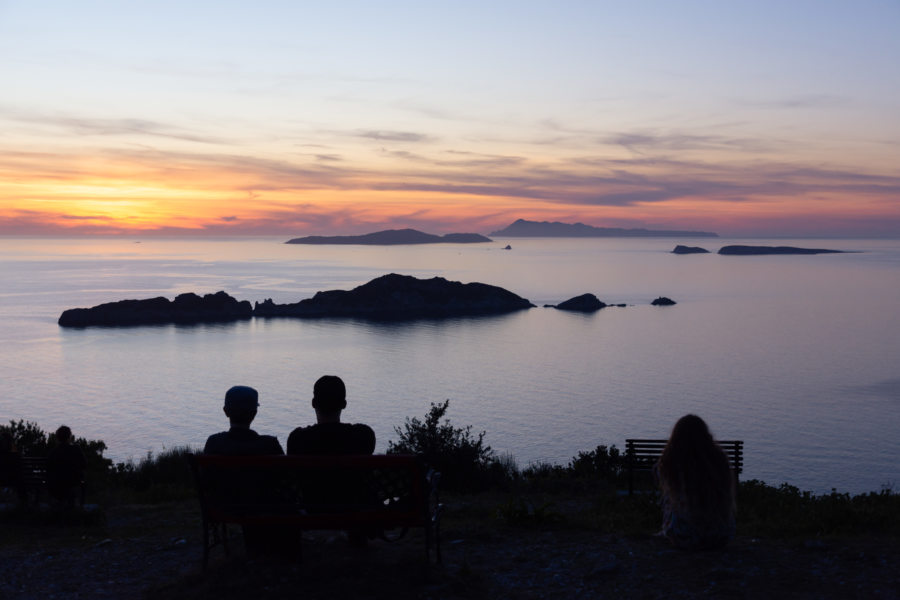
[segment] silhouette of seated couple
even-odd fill
[[[315,411],[317,424],[294,429],[288,437],[287,455],[365,454],[372,455],[375,447],[375,435],[372,429],[364,424],[341,423],[341,413],[346,407],[346,389],[343,381],[335,375],[325,375],[317,380],[314,386],[312,405]],[[227,391],[223,408],[230,421],[230,430],[209,436],[203,453],[225,455],[278,455],[285,453],[275,436],[257,434],[250,426],[256,415],[259,404],[258,393],[254,388],[245,386],[234,386]]]
[[[287,455],[372,455],[376,441],[374,431],[366,424],[341,423],[341,414],[347,405],[345,384],[338,376],[326,375],[317,380],[314,386],[312,405],[316,415],[316,424],[298,427],[289,434],[287,445]],[[204,454],[245,456],[250,455],[284,455],[284,451],[275,436],[259,434],[249,427],[257,414],[259,403],[257,390],[247,386],[234,386],[227,391],[223,409],[230,422],[230,430],[210,435],[204,447]],[[361,482],[328,473],[306,477],[303,494],[305,508],[312,511],[339,510],[343,507],[377,502],[365,489]],[[247,553],[282,553],[296,551],[296,532],[278,531],[271,528],[243,527]],[[261,474],[248,473],[238,481],[228,482],[231,496],[262,495],[267,483]],[[346,532],[352,545],[362,546],[379,532],[351,530]]]

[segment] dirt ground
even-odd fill
[[[191,502],[171,505],[126,506],[107,509],[104,524],[90,526],[4,522],[0,547],[0,599],[259,598],[359,599],[404,598],[438,599],[637,598],[900,598],[900,546],[895,539],[866,538],[787,540],[752,539],[740,536],[723,551],[693,553],[676,550],[655,536],[599,534],[560,525],[539,529],[481,526],[468,520],[455,523],[451,510],[444,521],[442,564],[424,560],[424,536],[415,530],[398,542],[371,541],[365,549],[350,546],[341,531],[304,534],[302,561],[248,559],[235,530],[230,557],[219,548],[214,549],[209,571],[203,572],[199,512]]]

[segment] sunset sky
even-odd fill
[[[708,2],[514,1],[213,1],[169,2],[0,0],[0,234],[283,235],[356,233],[407,226],[435,233],[458,231],[491,232],[519,218],[587,223],[596,226],[707,230],[727,236],[900,236],[900,4],[897,0]]]

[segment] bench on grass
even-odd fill
[[[16,455],[5,455],[1,462],[3,475],[0,479],[3,486],[16,489],[20,503],[24,506],[28,505],[32,499],[35,507],[40,506],[42,493],[47,489],[48,475],[48,458],[41,456],[21,456]],[[85,497],[85,482],[83,477],[75,484],[76,492],[75,497],[79,506],[84,507]]]
[[[633,495],[635,472],[652,472],[668,441],[667,439],[626,439],[625,454],[629,485],[629,495]],[[717,440],[718,445],[723,449],[728,459],[737,484],[743,465],[743,440]]]
[[[292,528],[298,531],[296,543],[299,551],[300,542],[299,531],[340,529],[373,531],[400,530],[399,538],[411,527],[424,527],[426,559],[430,561],[430,553],[433,545],[437,562],[441,562],[440,535],[440,505],[438,495],[439,474],[413,455],[285,456],[233,456],[195,454],[187,456],[197,487],[201,509],[203,534],[203,567],[207,567],[211,549],[220,543],[228,555],[227,525]],[[341,502],[323,501],[323,489],[336,487],[350,493]]]

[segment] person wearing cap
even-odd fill
[[[257,414],[258,403],[258,393],[254,388],[246,386],[234,386],[226,392],[223,410],[230,420],[230,430],[211,435],[207,440],[203,452],[207,454],[230,455],[283,455],[285,452],[275,436],[261,435],[251,429],[250,425]]]
[[[204,447],[204,454],[241,456],[252,455],[283,455],[284,451],[275,436],[261,435],[250,428],[259,406],[258,393],[254,388],[246,386],[234,386],[226,392],[223,409],[230,422],[230,430],[210,435]],[[263,473],[246,470],[226,478],[210,473],[210,483],[235,502],[256,502],[273,494],[269,481]],[[242,529],[247,553],[251,556],[286,553],[294,544],[293,537],[276,526],[260,525],[243,525]]]

